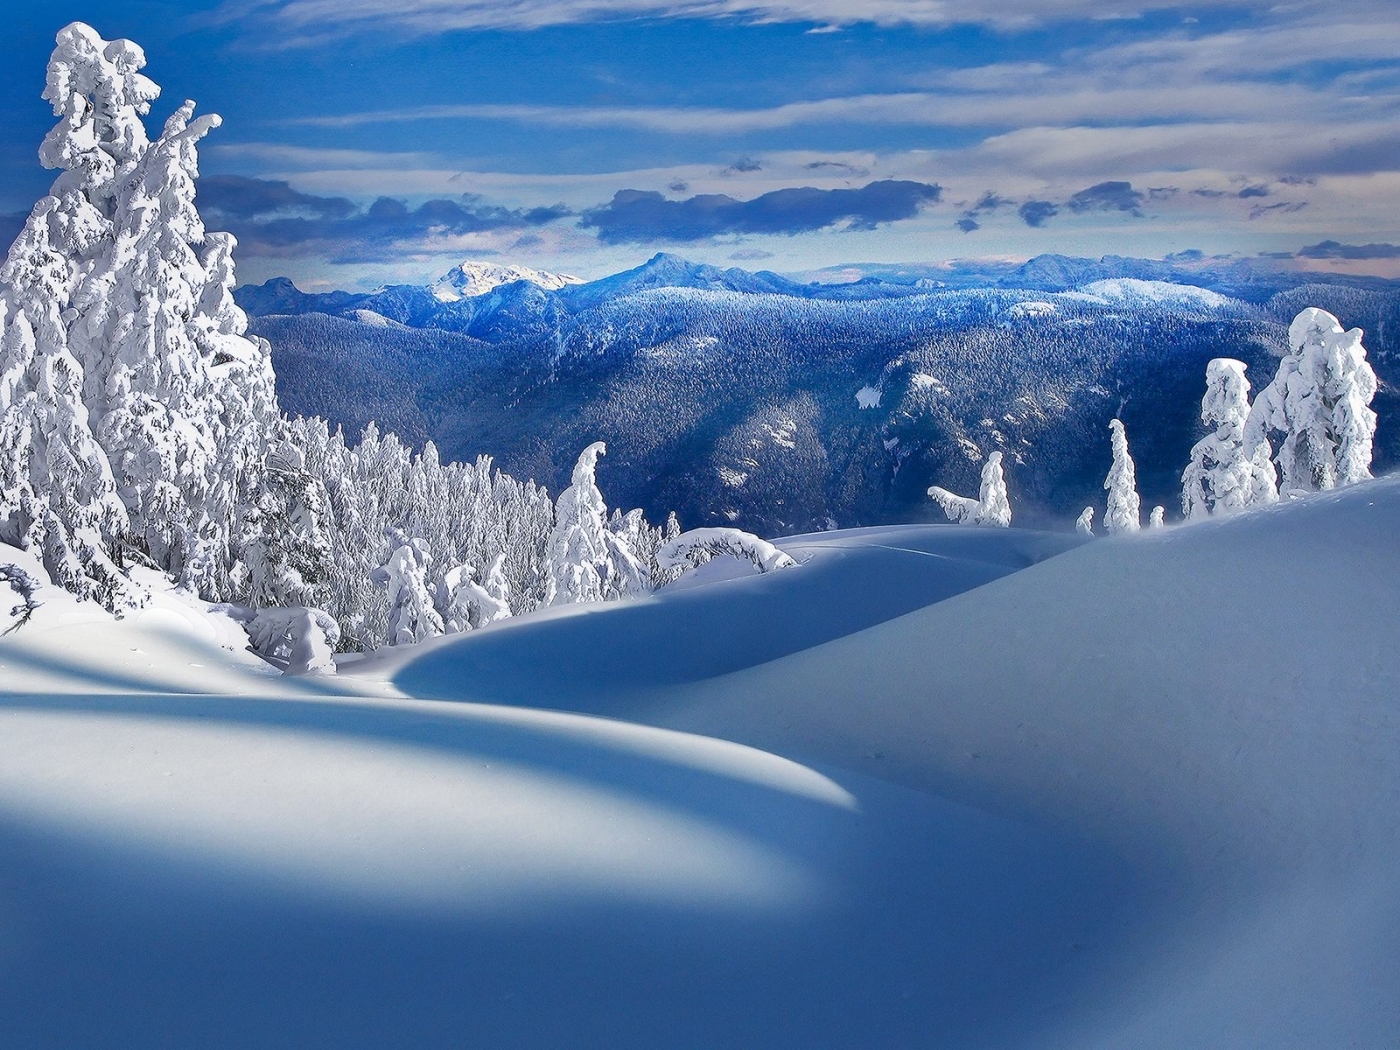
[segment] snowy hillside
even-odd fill
[[[1400,853],[1399,480],[1385,479],[1230,519],[1087,544],[1015,530],[883,529],[784,541],[803,566],[768,575],[716,581],[645,601],[532,618],[361,665],[316,685],[266,677],[200,625],[199,604],[171,595],[141,617],[101,628],[48,586],[29,626],[0,640],[5,731],[0,740],[0,841],[7,915],[0,1011],[17,1046],[460,1046],[463,1038],[494,1046],[941,1048],[1385,1047],[1400,1035],[1400,954],[1391,884]],[[113,659],[92,659],[95,636]]]

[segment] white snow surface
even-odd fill
[[[1208,289],[1166,282],[1126,278],[1116,278],[1093,282],[1082,287],[1081,291],[1113,303],[1138,306],[1149,303],[1169,305],[1184,309],[1202,309],[1215,311],[1233,305],[1232,300]]]
[[[1400,480],[1391,477],[1221,519],[1086,542],[1072,535],[934,525],[841,531],[776,541],[801,564],[783,572],[707,581],[650,599],[556,610],[342,664],[336,678],[287,680],[240,648],[238,625],[154,580],[148,609],[121,622],[46,585],[31,623],[0,640],[0,1019],[12,1046],[416,1046],[1181,1048],[1394,1046],[1400,1033],[1400,571]],[[0,562],[42,574],[29,554],[0,546]]]
[[[444,302],[452,302],[487,294],[498,286],[519,281],[528,281],[546,290],[557,290],[568,285],[582,283],[581,278],[536,270],[525,267],[467,260],[456,266],[432,285],[432,292],[437,299]]]

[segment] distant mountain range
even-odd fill
[[[432,439],[446,460],[492,454],[506,471],[558,488],[579,450],[594,439],[609,441],[599,480],[614,506],[642,506],[655,518],[674,508],[686,526],[734,523],[761,533],[938,518],[924,493],[930,483],[973,493],[983,457],[1002,449],[1018,524],[1062,523],[1102,497],[1100,486],[1109,463],[1107,422],[1117,414],[1126,422],[1145,502],[1176,510],[1179,475],[1195,436],[1206,362],[1217,355],[1244,359],[1256,388],[1272,377],[1291,316],[1313,304],[1368,332],[1366,344],[1381,380],[1376,469],[1400,462],[1399,281],[1325,278],[1239,260],[1038,257],[1020,266],[965,264],[948,267],[840,267],[840,284],[713,267],[660,253],[642,266],[591,283],[512,267],[465,263],[431,286],[395,286],[368,293],[303,293],[285,278],[238,289],[237,298],[272,347],[282,404],[289,412],[322,415],[356,433],[371,419],[417,444]]]

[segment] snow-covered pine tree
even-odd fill
[[[93,434],[83,396],[83,368],[70,351],[64,312],[80,270],[62,249],[74,236],[74,212],[81,222],[98,222],[90,207],[76,194],[69,202],[48,196],[36,205],[0,270],[0,541],[40,552],[51,579],[81,597],[95,599],[118,615],[143,603],[145,595],[124,576],[117,561],[129,524],[106,457]]]
[[[931,486],[926,493],[938,503],[951,521],[981,526],[1009,527],[1012,517],[1002,465],[1002,452],[994,451],[988,457],[982,471],[978,498],[962,497],[938,486]]]
[[[391,552],[385,564],[371,572],[371,581],[383,587],[391,598],[391,610],[388,627],[388,644],[393,645],[409,644],[442,634],[445,626],[434,605],[427,581],[427,575],[431,560],[427,544],[419,538],[410,539],[399,530],[390,530]]]
[[[1118,418],[1110,422],[1113,463],[1103,486],[1108,493],[1104,521],[1105,530],[1110,533],[1139,531],[1141,527],[1141,500],[1136,490],[1135,467],[1130,455],[1124,425]]]
[[[257,609],[287,606],[322,607],[331,593],[328,586],[333,570],[334,555],[328,527],[328,497],[321,481],[307,471],[304,451],[291,441],[281,441],[267,453],[261,485],[250,506],[243,510],[244,535],[238,581],[250,604]]]
[[[1250,506],[1277,502],[1276,474],[1267,442],[1258,442],[1251,450],[1245,447],[1245,424],[1250,412],[1245,363],[1219,357],[1207,365],[1207,387],[1201,403],[1201,422],[1216,428],[1193,446],[1190,461],[1182,476],[1182,508],[1189,521],[1213,514],[1229,514]]]
[[[1289,494],[1328,489],[1369,478],[1376,416],[1369,406],[1377,390],[1377,379],[1366,357],[1361,328],[1344,331],[1335,316],[1318,308],[1307,308],[1296,316],[1289,328],[1289,352],[1281,361],[1275,379],[1258,394],[1244,427],[1244,443],[1249,449],[1269,440],[1271,433],[1280,435],[1276,460],[1281,475],[1280,490]]]
[[[58,34],[44,95],[60,119],[39,151],[45,166],[62,169],[49,197],[36,206],[0,274],[5,301],[0,372],[0,458],[8,482],[0,515],[18,542],[42,542],[55,579],[81,595],[98,598],[115,611],[140,599],[116,569],[132,539],[161,566],[212,597],[225,588],[232,561],[233,512],[253,486],[261,459],[261,430],[277,420],[267,346],[241,338],[245,321],[227,294],[232,285],[231,238],[207,239],[193,203],[197,142],[219,118],[192,119],[192,103],[179,108],[153,145],[141,120],[160,90],[140,72],[145,56],[131,41],[105,41],[87,25],[73,23]]]
[[[1076,532],[1082,535],[1091,537],[1094,535],[1093,528],[1094,508],[1091,506],[1086,506],[1076,520],[1075,525]]]
[[[572,472],[571,485],[562,492],[556,504],[556,521],[548,544],[547,579],[544,605],[550,606],[604,601],[608,597],[606,586],[610,577],[616,570],[607,537],[607,507],[596,483],[597,458],[607,452],[605,442],[594,442],[582,451]]]
[[[487,585],[476,582],[476,569],[468,564],[456,566],[445,574],[440,602],[446,633],[462,633],[484,627],[500,619],[510,618],[512,614],[506,596],[500,593],[504,578],[500,570],[501,558],[498,558],[487,578]]]

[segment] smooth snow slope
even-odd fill
[[[539,690],[536,703],[563,704],[741,741],[807,761],[860,771],[1041,827],[1082,835],[1127,859],[1151,887],[1136,938],[1122,942],[1094,994],[1063,1002],[1024,1045],[1078,1047],[1372,1047],[1400,1042],[1400,479],[1387,479],[1229,520],[1097,542],[900,618],[721,678],[600,699],[596,690]],[[425,669],[448,681],[442,652],[425,655]],[[464,660],[458,687],[470,696],[476,685]],[[702,636],[723,626],[697,622],[690,633]],[[613,676],[625,681],[629,664],[618,659]],[[510,689],[494,679],[486,688],[502,696]],[[556,641],[552,656],[567,661],[566,646]],[[417,683],[412,665],[398,679]],[[578,630],[583,647],[597,635]]]
[[[800,562],[800,567],[725,581],[722,586],[668,587],[646,601],[568,608],[551,615],[501,622],[484,633],[451,637],[365,663],[364,676],[388,676],[408,695],[452,699],[466,695],[475,700],[613,712],[618,694],[643,692],[660,685],[702,681],[829,641],[979,586],[1081,544],[1077,535],[946,526],[898,526],[834,531],[779,540],[780,547]]]
[[[0,1044],[27,1047],[347,1047],[850,1048],[1386,1047],[1400,1037],[1400,700],[1399,482],[1389,479],[1233,520],[1086,544],[1044,561],[1049,540],[1014,530],[929,529],[798,539],[808,565],[629,606],[543,617],[364,665],[368,673],[305,686],[269,678],[198,626],[197,602],[159,594],[153,617],[97,626],[44,587],[35,621],[0,644]],[[514,707],[385,696],[383,673],[441,695],[513,697]],[[537,667],[498,658],[538,631]],[[598,649],[612,621],[631,642]]]

